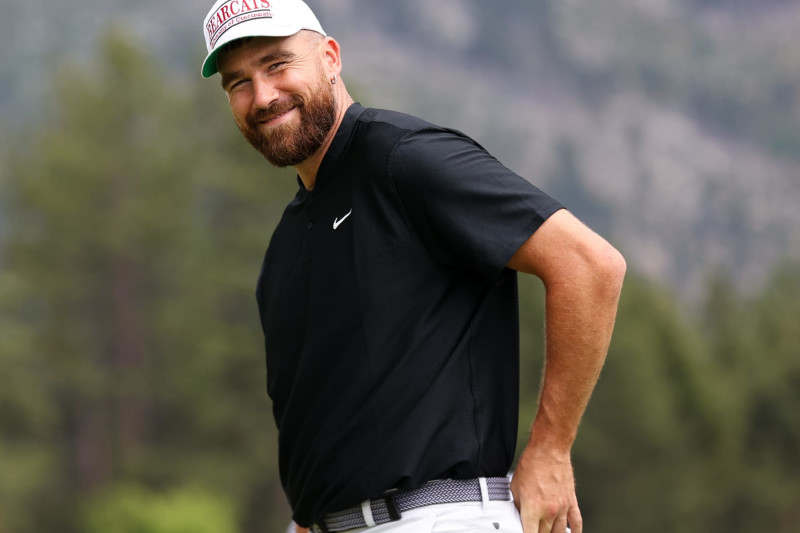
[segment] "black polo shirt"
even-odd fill
[[[504,267],[521,244],[561,205],[503,166],[468,136],[401,113],[364,108],[357,104],[350,106],[320,167],[313,192],[301,188],[287,208],[269,243],[258,284],[257,297],[265,339],[269,392],[279,432],[280,477],[294,511],[294,519],[303,526],[319,521],[324,514],[352,506],[392,488],[411,489],[432,479],[506,475],[513,461],[518,414],[518,319],[516,273]]]

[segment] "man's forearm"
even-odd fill
[[[568,452],[575,438],[578,427],[605,360],[613,330],[624,270],[624,262],[612,256],[605,265],[578,272],[568,281],[554,282],[547,287],[545,331],[546,335],[545,364],[537,414],[531,430],[531,444],[562,452]]]
[[[525,533],[565,533],[569,522],[573,533],[582,533],[582,519],[575,492],[570,452],[579,425],[606,356],[614,324],[618,300],[626,267],[624,259],[611,245],[565,210],[560,210],[549,217],[514,254],[508,264],[510,268],[539,277],[544,282],[546,293],[546,345],[545,366],[538,411],[531,430],[531,437],[519,460],[511,485],[512,494],[519,509]]]

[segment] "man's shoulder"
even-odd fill
[[[367,165],[371,162],[383,168],[397,153],[400,147],[405,145],[427,132],[443,132],[445,129],[418,117],[408,114],[392,110],[376,108],[362,108],[359,104],[355,104],[358,108],[353,108],[352,112],[359,113],[352,124],[349,146],[349,153],[357,158],[359,165]]]
[[[403,145],[411,154],[429,153],[431,147],[440,145],[442,141],[455,141],[459,143],[467,143],[482,148],[476,141],[458,130],[435,124],[426,120],[413,115],[397,111],[377,108],[364,108],[358,117],[356,128],[358,132],[357,139],[373,148],[381,146],[394,152]]]
[[[366,108],[358,119],[359,123],[370,126],[378,126],[383,125],[395,128],[400,131],[407,132],[411,132],[426,129],[446,129],[413,115],[393,110],[376,108]]]

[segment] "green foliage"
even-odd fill
[[[17,136],[0,169],[0,376],[0,532],[130,532],[280,531],[289,515],[278,481],[276,436],[264,385],[263,351],[253,291],[262,255],[274,225],[297,186],[292,174],[274,171],[240,139],[217,84],[173,76],[112,31],[92,69],[64,69],[55,76],[46,121]],[[800,396],[800,329],[800,268],[795,264],[779,269],[764,288],[744,296],[726,279],[712,279],[701,309],[689,311],[666,289],[630,275],[625,287],[609,357],[574,450],[578,489],[586,522],[593,532],[794,530],[800,519],[800,418],[795,415]],[[542,356],[543,289],[537,280],[521,275],[521,444],[535,412]],[[560,172],[573,171],[567,149]],[[184,486],[214,488],[210,494]]]
[[[84,526],[83,530],[87,533],[105,533],[109,532],[122,533],[233,533],[237,531],[233,507],[227,500],[196,490],[183,490],[165,494],[158,494],[136,487],[121,487],[92,500],[83,518]]]
[[[594,495],[585,511],[588,521],[603,531],[641,531],[651,529],[685,529],[684,525],[704,509],[707,495],[697,483],[704,473],[698,470],[700,457],[707,457],[717,442],[713,392],[703,387],[705,353],[702,344],[688,322],[681,319],[674,301],[667,294],[632,277],[627,282],[620,305],[617,328],[605,369],[586,417],[575,453],[580,490]],[[628,512],[624,521],[606,511],[610,506],[619,509],[637,508],[637,513]]]
[[[615,332],[607,362],[583,422],[573,454],[582,512],[592,530],[612,533],[669,530],[692,531],[794,531],[800,515],[800,455],[800,421],[795,412],[800,402],[800,337],[796,324],[800,311],[800,266],[791,263],[778,270],[761,292],[746,298],[725,278],[710,279],[703,308],[691,312],[668,290],[630,274],[624,288]],[[520,279],[522,327],[522,397],[519,446],[524,443],[535,409],[542,353],[541,320],[541,286],[528,278]]]
[[[22,135],[4,165],[1,183],[4,223],[0,286],[0,368],[11,384],[0,388],[0,468],[0,531],[73,531],[75,505],[97,488],[129,482],[164,488],[191,482],[222,489],[236,501],[239,520],[253,528],[267,529],[285,521],[286,508],[279,490],[274,448],[275,436],[265,389],[262,344],[253,293],[261,259],[275,221],[297,187],[293,175],[275,172],[243,142],[230,118],[225,99],[216,83],[172,77],[113,31],[103,45],[101,59],[90,69],[64,69],[55,77],[47,123]],[[38,499],[47,502],[49,513],[31,513]]]

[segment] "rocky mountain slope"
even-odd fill
[[[591,0],[548,0],[539,2],[456,0],[381,2],[362,0],[309,0],[327,31],[342,42],[347,85],[367,105],[400,109],[468,132],[514,169],[563,200],[579,216],[615,241],[636,270],[673,284],[689,296],[701,287],[710,272],[721,269],[745,287],[757,284],[779,259],[800,258],[800,63],[800,0]],[[66,4],[14,3],[5,7],[0,28],[12,46],[0,50],[0,116],[6,125],[35,118],[47,70],[66,56],[89,55],[95,36],[115,22],[175,69],[196,76],[202,51],[201,21],[211,2],[76,0]]]

